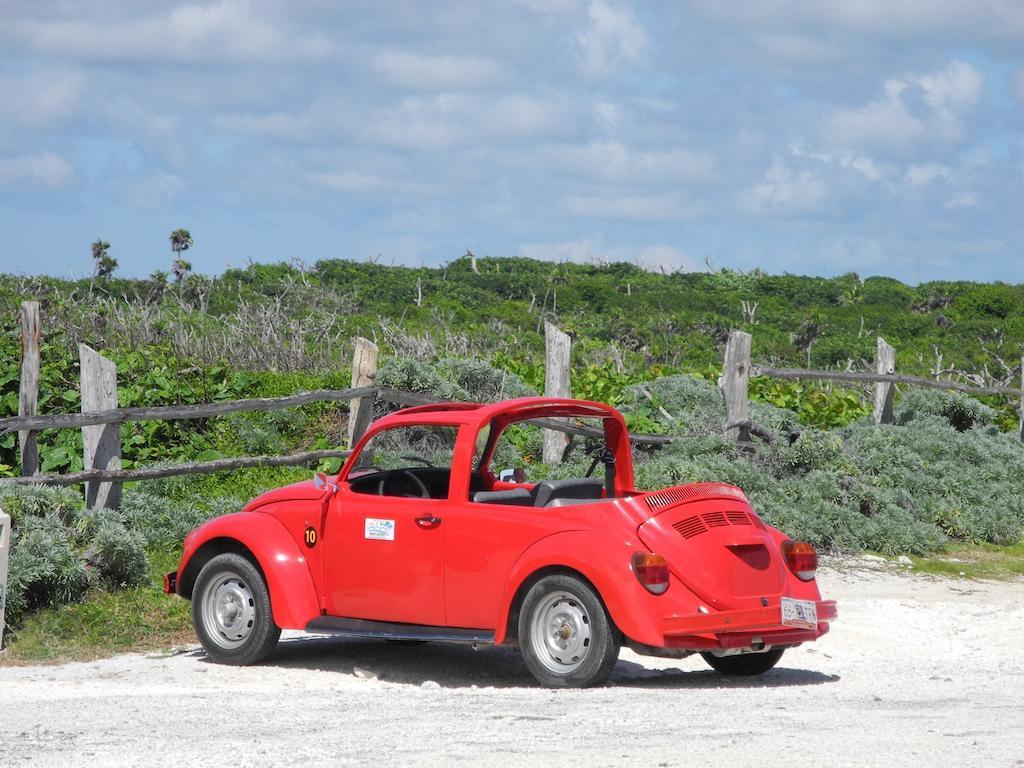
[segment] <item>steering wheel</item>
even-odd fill
[[[420,478],[407,469],[396,470],[397,473],[412,479],[414,483],[418,488],[421,498],[427,499],[431,498],[429,491]],[[378,484],[377,494],[383,496],[388,494],[384,493],[386,483],[389,478],[382,478]]]

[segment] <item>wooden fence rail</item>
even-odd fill
[[[800,379],[826,380],[856,383],[882,383],[901,384],[981,395],[997,395],[1024,396],[1024,390],[1011,387],[983,387],[910,375],[861,372],[782,368],[754,365],[752,369],[752,375],[792,380]]]
[[[276,398],[257,398],[199,404],[183,405],[130,407],[86,412],[10,417],[0,419],[0,435],[17,430],[29,430],[36,431],[59,428],[77,428],[94,425],[151,420],[172,420],[214,417],[236,412],[277,410],[322,401],[344,401],[374,395],[377,389],[373,386],[341,390],[314,390]]]
[[[333,457],[346,458],[351,451],[339,449],[326,449],[279,456],[234,457],[200,462],[192,462],[127,470],[123,469],[109,470],[92,469],[66,474],[2,478],[0,484],[16,485],[39,484],[66,486],[94,482],[115,482],[142,481],[189,474],[207,474],[232,469],[273,466],[296,466]]]

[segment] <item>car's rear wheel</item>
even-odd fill
[[[520,612],[518,631],[519,644],[527,666],[538,681],[549,687],[586,687],[606,682],[618,658],[621,639],[602,602],[592,588],[580,579],[566,574],[557,574],[540,579],[527,593]]]
[[[213,558],[200,570],[192,596],[192,613],[193,623],[203,648],[213,660],[224,664],[243,665],[252,664],[262,660],[274,650],[280,635],[280,629],[274,624],[268,589],[258,569],[246,558],[234,553],[224,553]]]
[[[707,663],[719,673],[731,676],[754,676],[762,674],[772,669],[781,658],[784,652],[785,648],[774,648],[768,651],[759,653],[751,653],[720,657],[707,653],[701,654]]]

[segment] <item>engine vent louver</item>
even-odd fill
[[[674,523],[672,527],[683,537],[689,539],[707,532],[710,528],[735,525],[755,526],[762,529],[765,527],[762,521],[754,514],[738,510],[732,510],[727,512],[712,512],[699,515],[694,515]]]
[[[725,512],[725,514],[729,522],[733,525],[751,525],[752,521],[746,512],[739,510],[733,510]]]

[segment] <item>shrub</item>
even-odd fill
[[[0,508],[12,517],[12,527],[18,527],[22,520],[31,517],[54,516],[66,523],[70,523],[74,519],[81,504],[81,495],[74,488],[39,485],[28,485],[24,486],[0,486]]]
[[[443,400],[471,400],[469,393],[460,386],[455,386],[428,364],[410,357],[389,357],[379,366],[376,382],[380,387],[416,392],[429,393]]]
[[[487,402],[533,395],[538,393],[524,383],[521,377],[512,372],[496,368],[481,360],[458,358],[449,358],[438,361],[436,367],[437,373],[453,386],[466,392],[471,400],[482,402]]]
[[[992,424],[997,418],[997,411],[962,393],[933,390],[913,390],[900,399],[894,418],[898,424],[908,424],[925,416],[936,416],[944,418],[952,426],[960,432]]]
[[[186,502],[136,488],[130,488],[125,491],[120,508],[117,513],[120,522],[143,538],[146,547],[167,551],[180,547],[186,534],[201,523],[220,514],[238,511],[242,505],[235,500],[218,497],[208,500],[201,506],[195,503]]]
[[[85,554],[87,562],[95,568],[99,582],[105,587],[112,588],[138,585],[144,582],[148,574],[148,563],[145,550],[145,540],[139,532],[130,530],[121,523],[108,519],[99,524]]]
[[[77,601],[84,596],[89,586],[89,577],[86,565],[77,549],[70,531],[56,515],[23,517],[17,529],[12,530],[11,556],[8,589],[7,617],[12,626],[16,626],[24,614],[39,608]]]

